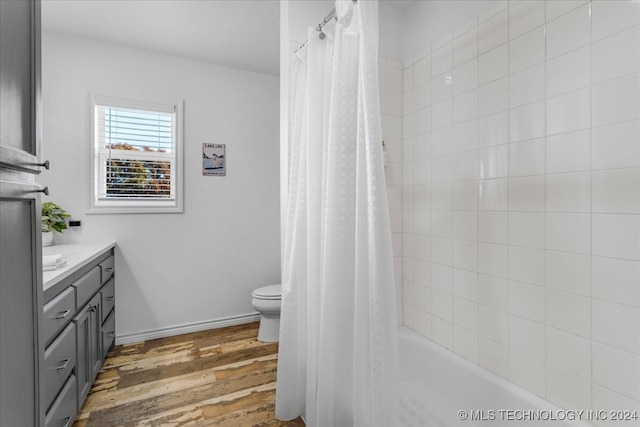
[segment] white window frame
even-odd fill
[[[91,147],[91,178],[92,176],[89,214],[112,213],[179,213],[183,212],[183,101],[165,102],[132,100],[118,97],[99,95],[90,92],[90,132],[89,139]],[[172,164],[172,190],[176,197],[165,200],[151,200],[131,199],[131,200],[100,198],[100,187],[104,181],[105,169],[101,165],[106,159],[105,150],[98,149],[97,140],[96,105],[169,113],[173,112],[175,116],[174,136],[175,144],[175,156],[161,153],[129,152],[122,150],[117,150],[120,158],[139,158],[161,159],[169,157],[174,160]]]

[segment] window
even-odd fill
[[[127,100],[103,96],[93,96],[92,130],[93,142],[93,190],[91,212],[132,213],[167,212],[182,212],[181,165],[182,139],[181,141],[182,115],[181,103],[163,104]]]

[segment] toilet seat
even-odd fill
[[[281,285],[271,285],[263,287],[253,290],[252,297],[261,300],[281,300]]]

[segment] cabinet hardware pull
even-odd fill
[[[65,424],[61,427],[69,427],[71,419],[71,417],[66,417],[62,420],[64,423]]]
[[[50,164],[49,160],[47,160],[42,163],[36,164],[35,166],[43,167],[47,170],[51,169],[50,168]]]
[[[114,269],[113,267],[106,267],[105,270],[110,273],[112,273]]]
[[[109,337],[113,337],[115,336],[115,332],[108,332],[105,334]]]
[[[70,312],[70,310],[66,310],[64,311],[58,312],[54,318],[57,319],[62,319],[66,318],[66,317]]]
[[[39,190],[34,191],[36,192],[40,192],[46,194],[44,195],[49,195],[49,188],[50,187],[46,186],[45,187]]]
[[[107,296],[106,299],[108,301],[112,301],[114,300],[114,296]]]
[[[64,359],[60,365],[55,368],[55,370],[62,370],[66,369],[71,360],[72,359],[66,358],[68,359]]]

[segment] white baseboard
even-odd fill
[[[178,335],[206,330],[213,329],[259,321],[261,317],[259,313],[252,313],[242,315],[183,325],[170,327],[149,331],[127,334],[116,336],[115,345],[123,345],[136,343],[153,339],[162,338]]]

